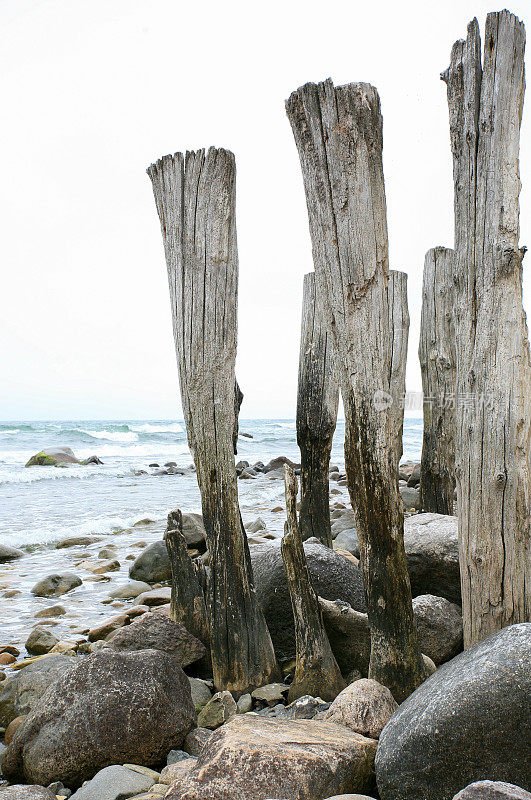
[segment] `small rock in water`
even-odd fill
[[[46,577],[40,581],[32,588],[31,592],[36,596],[45,597],[60,596],[81,585],[82,581],[78,576],[72,573],[55,573]]]
[[[5,652],[4,653],[0,653],[0,666],[8,666],[16,662],[16,657],[11,654],[12,653]]]
[[[248,523],[245,527],[246,531],[251,534],[266,529],[266,524],[262,518],[259,517],[252,522]]]
[[[62,540],[55,545],[56,549],[63,549],[72,547],[77,546],[86,546],[100,541],[102,537],[90,536],[78,536],[76,537],[70,537],[66,539]]]
[[[109,595],[110,598],[119,599],[134,599],[143,593],[151,590],[151,586],[145,582],[141,581],[131,580],[126,584],[113,590]]]
[[[44,619],[54,618],[65,615],[67,613],[65,608],[61,605],[51,606],[52,607],[45,608],[34,614],[35,618]]]
[[[146,605],[150,607],[163,605],[167,603],[171,600],[171,588],[167,587],[162,587],[162,588],[150,590],[139,595],[137,599],[139,604]]]
[[[6,562],[20,558],[24,555],[23,551],[4,544],[0,544],[0,563]]]
[[[216,729],[237,714],[237,705],[231,693],[227,691],[223,691],[215,694],[198,715],[198,726],[211,729]]]

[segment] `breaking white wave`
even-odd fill
[[[117,442],[130,443],[138,440],[138,435],[133,431],[111,431],[105,430],[101,431],[80,429],[81,432],[96,439],[103,439]]]
[[[130,430],[139,433],[181,433],[185,431],[179,423],[161,424],[156,424],[147,423],[140,425],[130,425]]]

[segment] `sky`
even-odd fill
[[[146,167],[166,153],[215,145],[233,150],[237,164],[237,219],[240,271],[237,376],[245,396],[241,417],[291,418],[295,412],[303,274],[313,269],[304,195],[298,157],[283,102],[298,85],[331,77],[336,84],[365,80],[379,88],[384,122],[384,155],[391,268],[407,271],[411,321],[407,381],[410,392],[422,388],[417,355],[424,253],[433,245],[453,246],[453,189],[445,86],[438,76],[448,65],[452,42],[465,36],[467,23],[476,15],[483,30],[486,12],[499,8],[484,0],[328,2],[275,0],[262,4],[231,0],[199,0],[183,3],[166,0],[0,0],[1,187],[0,419],[162,419],[182,417],[162,239]],[[526,108],[521,134],[521,244],[531,244],[531,182],[530,113]],[[524,260],[524,305],[531,309],[531,266]],[[509,8],[525,21],[529,1],[515,0]]]

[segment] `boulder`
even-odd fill
[[[334,723],[305,720],[292,721],[268,718],[254,714],[246,714],[235,717],[211,736],[188,774],[174,782],[166,796],[167,800],[261,800],[265,798],[289,798],[293,800],[320,800],[331,792],[365,791],[370,787],[373,776],[373,761],[377,743]]]
[[[406,518],[404,525],[404,540],[413,597],[425,594],[431,594],[445,598],[451,602],[460,605],[461,601],[457,522],[457,517],[430,513],[423,513]]]
[[[76,458],[71,448],[65,447],[58,447],[54,448],[48,448],[40,451],[29,459],[25,466],[27,467],[36,466],[56,466],[64,464],[81,464],[80,460]]]
[[[0,800],[56,800],[56,795],[52,793],[49,789],[39,785],[14,785],[3,788],[0,788]]]
[[[151,587],[148,583],[142,581],[132,580],[122,586],[118,587],[111,592],[110,591],[109,597],[115,599],[134,599],[146,591],[150,591]]]
[[[45,629],[36,627],[31,633],[25,643],[26,650],[31,655],[42,655],[50,652],[59,641],[51,632]]]
[[[162,540],[153,543],[143,550],[130,567],[129,574],[132,579],[145,582],[149,584],[171,581],[171,565],[165,542]]]
[[[54,683],[64,672],[72,667],[74,662],[72,657],[61,655],[50,655],[36,661],[9,677],[3,686],[0,695],[0,727],[7,727],[11,721],[20,716],[29,714],[50,685]]]
[[[459,605],[461,600],[457,524],[457,517],[430,513],[422,513],[406,518],[404,522],[404,542],[413,597],[423,594],[431,594],[445,598]],[[336,530],[338,535],[349,533],[342,539],[336,539],[334,546],[342,546],[359,559],[360,553],[356,530],[352,527],[344,528],[342,524],[348,525],[349,517],[344,515],[332,524],[332,531]]]
[[[78,576],[72,573],[54,573],[42,579],[32,588],[31,592],[36,596],[43,597],[60,596],[81,585],[82,581]]]
[[[137,597],[137,603],[140,605],[144,605],[150,607],[162,606],[170,603],[171,599],[171,587],[162,587],[158,589],[152,589],[149,591],[143,593]]]
[[[188,679],[173,657],[155,649],[124,653],[103,649],[92,655],[76,659],[74,664],[44,695],[17,731],[2,760],[3,773],[10,780],[24,780],[45,785],[58,780],[73,788],[90,779],[105,766],[128,763],[155,766],[162,763],[170,750],[180,748],[185,736],[195,725],[196,719]]]
[[[209,729],[198,727],[192,730],[185,738],[182,749],[191,756],[196,757],[200,754],[204,746],[211,736],[213,732]]]
[[[189,677],[192,699],[196,712],[198,712],[207,705],[213,695],[205,682],[197,678]]]
[[[471,784],[454,796],[453,800],[531,800],[531,793],[517,786],[507,783],[487,780],[483,780]]]
[[[420,595],[413,600],[413,608],[419,640],[422,652],[431,658],[434,663],[438,665],[450,660],[463,650],[463,628],[460,608],[446,599],[432,595]]]
[[[411,488],[415,488],[420,484],[421,474],[421,467],[420,463],[415,463],[409,475],[407,482],[407,486]]]
[[[17,730],[25,719],[27,717],[24,715],[16,718],[10,722],[6,729],[4,736],[4,743],[6,746],[10,744]]]
[[[69,548],[77,546],[87,546],[91,544],[99,542],[101,539],[101,537],[89,536],[78,536],[74,537],[70,537],[60,541],[55,545],[56,549],[62,549]]]
[[[373,739],[378,739],[384,727],[399,706],[388,689],[374,680],[363,678],[352,683],[348,686],[337,696],[323,716],[324,720],[346,726],[356,732]]]
[[[301,464],[294,463],[288,458],[284,456],[280,456],[274,458],[268,462],[268,464],[264,466],[263,471],[266,473],[276,470],[284,468],[284,464],[288,464],[292,469],[296,470],[300,470]]]
[[[265,616],[278,659],[282,661],[292,659],[295,655],[295,645],[292,607],[280,549],[280,541],[250,547],[256,593]],[[310,538],[303,544],[313,587],[318,595],[329,600],[339,599],[347,602],[358,611],[365,611],[365,601],[361,571],[342,556],[324,545],[318,539]]]
[[[340,513],[337,512],[338,516],[332,523],[331,528],[332,534],[332,538],[336,539],[338,535],[346,531],[352,531],[356,536],[356,541],[357,539],[356,529],[357,531],[355,515],[353,509],[347,509]]]
[[[62,616],[66,614],[66,610],[62,605],[56,605],[45,608],[40,611],[35,613],[34,617],[41,619],[49,619]]]
[[[182,514],[182,532],[188,547],[196,548],[201,552],[206,551],[206,531],[204,525],[202,516],[194,513]],[[175,512],[169,512],[167,520],[167,530],[172,530],[176,528],[175,519]]]
[[[147,790],[156,783],[154,778],[119,765],[113,765],[100,770],[92,779],[72,795],[71,800],[124,800]]]
[[[382,800],[450,800],[460,789],[488,776],[495,781],[506,781],[529,790],[531,778],[528,767],[530,734],[529,697],[531,693],[531,622],[508,627],[488,637],[444,664],[400,706],[381,734],[376,761],[377,784]]]
[[[349,604],[342,601],[332,601],[319,597],[320,604],[325,628],[333,653],[343,675],[347,675],[356,670],[363,676],[368,675],[371,647],[370,631],[367,614],[354,610]]]
[[[206,653],[206,647],[187,630],[182,624],[173,621],[164,615],[149,612],[138,617],[128,625],[117,630],[103,647],[116,651],[123,652],[139,651],[149,649],[159,650],[175,657],[181,667],[185,667],[201,659]]]
[[[10,546],[5,544],[0,543],[0,563],[11,561],[20,558],[24,555],[24,552],[19,549]]]
[[[209,729],[215,729],[222,725],[232,718],[238,711],[236,702],[229,691],[221,691],[214,694],[198,715],[198,726]]]
[[[420,492],[418,488],[412,488],[408,486],[400,487],[400,494],[402,498],[404,505],[407,510],[415,509],[416,510],[420,510]]]

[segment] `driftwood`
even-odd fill
[[[407,353],[410,318],[409,319],[407,296],[407,274],[401,271],[389,270],[388,294],[389,312],[389,329],[391,344],[390,391],[392,402],[391,410],[393,434],[395,445],[395,458],[397,469],[403,452],[403,427]]]
[[[254,591],[248,547],[239,512],[237,482],[234,460],[235,408],[238,396],[235,377],[238,265],[235,216],[235,159],[229,151],[210,148],[208,153],[203,150],[166,156],[147,170],[151,178],[165,246],[182,401],[189,445],[194,457],[210,556],[211,572],[209,604],[211,619],[210,636],[215,686],[219,689],[231,690],[237,695],[267,683],[279,675],[270,637]]]
[[[289,688],[288,698],[290,702],[304,695],[309,695],[332,701],[346,685],[343,679],[329,643],[324,627],[318,599],[312,586],[297,519],[296,501],[298,486],[294,471],[286,463],[285,468],[285,483],[287,520],[281,546],[282,555],[293,609],[296,647],[296,665],[293,681]]]
[[[306,195],[318,295],[327,328],[332,334],[345,413],[345,457],[348,487],[356,515],[372,642],[370,676],[388,687],[400,702],[418,686],[428,674],[418,646],[403,539],[403,506],[398,489],[396,459],[388,457],[396,448],[394,416],[389,408],[391,353],[388,294],[388,250],[385,193],[382,163],[382,121],[378,94],[372,86],[359,83],[335,88],[330,80],[319,84],[307,84],[292,94],[286,105],[301,160]]]
[[[196,569],[190,557],[182,530],[182,515],[180,509],[171,513],[175,528],[167,531],[165,535],[166,546],[170,560],[172,575],[172,582],[170,612],[170,618],[182,624],[208,648],[210,643],[209,617],[205,601],[204,590]]]
[[[447,84],[454,172],[457,408],[456,413],[456,456],[462,596],[465,647],[506,625],[531,620],[531,368],[527,326],[522,301],[522,264],[524,249],[519,247],[519,136],[524,94],[525,26],[509,11],[487,14],[483,66],[478,20],[469,23],[467,39],[454,43],[449,69],[442,76]]]
[[[444,247],[435,247],[426,253],[424,268],[419,353],[424,399],[424,420],[420,491],[421,508],[425,511],[449,515],[454,514],[455,466],[455,403],[456,381],[454,313],[454,251]]]
[[[332,547],[329,501],[329,464],[333,437],[336,426],[339,396],[331,339],[321,319],[316,298],[314,273],[304,275],[303,305],[299,365],[296,425],[297,429],[297,440],[301,453],[301,499],[299,519],[299,527],[303,541],[313,536],[319,539],[328,547]]]

